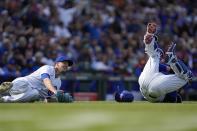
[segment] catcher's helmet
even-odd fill
[[[123,92],[116,92],[115,95],[115,100],[118,102],[132,102],[134,99],[134,97],[132,93],[126,90],[121,91]]]

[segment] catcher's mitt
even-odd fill
[[[58,90],[56,94],[56,95],[58,102],[63,103],[69,103],[73,102],[73,100],[72,96],[68,93],[64,93],[63,91],[59,90]]]

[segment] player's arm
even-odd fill
[[[146,33],[144,36],[144,40],[143,40],[145,44],[150,44],[152,41],[154,37],[156,41],[157,39],[157,37],[155,35],[157,31],[157,24],[153,22],[152,23],[148,23]]]
[[[43,81],[45,86],[46,86],[46,88],[55,94],[56,94],[57,90],[55,88],[52,84],[51,80],[49,78],[45,78]]]
[[[41,77],[46,88],[55,94],[56,94],[57,91],[55,87],[53,86],[51,81],[50,78],[49,74],[45,73],[44,73],[40,75],[42,76]]]
[[[56,97],[58,102],[69,103],[73,102],[73,98],[72,97],[69,93],[65,93],[61,90],[56,90],[54,86],[52,84],[51,80],[48,78],[44,78],[43,80],[44,84],[48,90],[49,90],[54,93]]]

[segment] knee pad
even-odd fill
[[[176,75],[185,80],[188,82],[192,80],[192,77],[193,75],[191,71],[182,61],[178,60],[175,62],[170,64],[170,66],[175,73]]]
[[[125,90],[120,93],[119,92],[115,93],[115,100],[118,102],[132,102],[134,99],[134,97],[132,93],[128,91]]]

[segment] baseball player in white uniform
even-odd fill
[[[73,65],[73,61],[64,56],[60,56],[56,58],[55,64],[54,66],[46,65],[43,66],[28,76],[22,77],[17,78],[11,82],[5,82],[0,85],[0,94],[3,96],[0,98],[1,102],[31,102],[39,100],[47,100],[45,99],[52,97],[48,95],[49,90],[53,95],[54,93],[57,98],[58,103],[59,102],[71,102],[72,98],[68,93],[64,93],[64,92],[60,90],[61,82],[60,78],[60,74],[66,71],[70,67]]]
[[[150,102],[162,102],[167,94],[171,92],[175,91],[182,87],[186,84],[192,80],[192,73],[186,66],[183,62],[178,59],[177,58],[174,51],[175,49],[176,44],[172,43],[172,45],[171,45],[166,53],[167,57],[167,63],[174,72],[176,74],[172,74],[166,75],[160,72],[159,73],[159,69],[160,57],[163,52],[157,45],[157,37],[155,36],[156,30],[157,25],[154,23],[149,23],[147,26],[147,31],[144,37],[145,48],[145,52],[148,54],[149,58],[140,76],[138,81],[140,86],[140,90],[145,99],[149,101]]]

